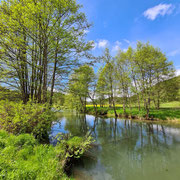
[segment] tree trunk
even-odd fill
[[[43,63],[44,61],[43,66],[44,75],[43,78],[43,103],[46,103],[47,101],[47,43],[45,43],[43,55]]]
[[[57,45],[58,47],[58,41],[56,47],[55,56],[54,67],[52,80],[51,87],[50,100],[50,105],[52,105],[53,101],[54,86],[55,84],[55,78],[57,66],[57,61],[58,49]]]

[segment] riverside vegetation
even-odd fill
[[[149,43],[137,42],[136,48],[129,47],[126,52],[120,50],[113,58],[110,53],[110,49],[106,48],[101,56],[96,57],[92,54],[92,50],[95,46],[94,41],[87,41],[86,35],[91,25],[88,21],[85,14],[81,10],[81,5],[74,0],[7,0],[0,1],[0,118],[0,179],[12,179],[16,180],[27,179],[46,179],[50,180],[59,179],[71,179],[69,172],[74,160],[81,157],[90,146],[92,142],[91,136],[87,136],[79,137],[75,135],[61,136],[57,137],[57,145],[54,146],[49,143],[49,135],[53,122],[57,120],[52,108],[64,108],[74,110],[81,113],[91,113],[98,115],[114,114],[116,117],[120,115],[142,117],[146,119],[156,118],[161,119],[179,119],[179,104],[176,109],[170,108],[172,102],[180,102],[180,78],[175,76],[175,69],[172,61],[169,61],[166,56],[160,49],[153,46]],[[169,103],[169,109],[161,109],[165,103]],[[97,68],[92,66],[97,63]],[[116,105],[121,103],[122,107]]]
[[[51,128],[52,121],[55,121],[55,115],[46,105],[36,104],[29,102],[26,105],[21,102],[0,101],[0,158],[0,179],[15,179],[13,180],[22,179],[69,179],[65,173],[69,173],[71,165],[75,159],[80,158],[89,147],[92,141],[90,136],[85,138],[80,137],[72,136],[74,137],[69,136],[64,139],[62,135],[58,139],[58,144],[54,147],[48,143],[48,133]]]
[[[63,84],[65,77],[76,67],[82,64],[80,57],[91,57],[90,52],[93,42],[85,40],[86,32],[90,26],[85,15],[81,10],[81,6],[74,0],[40,0],[42,1],[26,0],[21,1],[15,0],[8,1],[4,0],[0,2],[0,92],[0,179],[12,179],[16,180],[27,179],[69,179],[65,173],[72,163],[73,159],[79,158],[89,146],[91,141],[89,136],[83,138],[77,137],[59,138],[57,146],[53,147],[48,141],[52,123],[55,119],[55,113],[51,111],[54,97],[54,90],[59,84]]]
[[[163,120],[167,119],[171,120],[176,119],[180,119],[179,108],[180,110],[180,76],[175,77],[175,71],[172,62],[169,62],[164,54],[157,48],[155,48],[148,43],[144,44],[138,41],[136,49],[129,48],[126,52],[119,51],[116,57],[111,57],[109,49],[106,49],[102,58],[104,65],[99,70],[98,74],[96,75],[92,67],[85,65],[77,69],[71,74],[69,82],[69,94],[65,95],[64,107],[71,109],[75,109],[78,111],[90,113],[97,115],[114,115],[116,117],[128,117],[144,119],[163,119]],[[122,106],[118,106],[119,103]]]

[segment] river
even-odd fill
[[[50,134],[51,138],[56,136],[59,133],[70,133],[77,136],[85,136],[89,131],[95,140],[95,144],[91,151],[93,158],[87,157],[82,158],[81,162],[77,163],[73,169],[73,173],[76,179],[95,180],[180,180],[180,128],[175,126],[171,126],[163,124],[158,124],[141,122],[137,122],[129,120],[110,118],[95,117],[91,115],[79,115],[68,112],[64,112],[58,114],[58,121],[54,122]]]

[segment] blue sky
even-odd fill
[[[125,51],[129,45],[135,47],[136,42],[139,40],[143,42],[147,42],[148,41],[153,45],[160,48],[167,55],[168,59],[173,61],[179,75],[180,75],[180,0],[168,0],[164,1],[160,0],[149,0],[147,1],[141,0],[78,0],[83,6],[82,11],[86,13],[88,20],[94,24],[87,33],[88,40],[94,40],[96,44],[94,50],[93,50],[95,54],[101,54],[104,48],[107,46],[111,49],[111,52],[114,56],[117,51],[120,48]]]

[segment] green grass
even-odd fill
[[[47,145],[41,145],[36,141],[32,135],[26,134],[22,134],[18,136],[13,135],[8,133],[4,131],[0,131],[0,179],[14,180],[29,179],[27,180],[42,179],[58,179],[62,178],[66,179],[59,161],[56,150],[53,146]]]
[[[180,101],[175,101],[171,102],[163,103],[161,105],[161,108],[180,108]]]
[[[150,111],[150,117],[153,117],[154,119],[167,120],[180,120],[180,108],[161,108],[160,110],[152,109]],[[131,111],[128,107],[126,110],[126,114],[129,115],[135,116],[139,118],[140,117],[145,117],[146,115],[146,111],[143,109],[142,108],[140,112],[138,109],[139,108],[132,108],[132,110]],[[101,114],[101,112],[106,112],[104,115],[114,116],[114,112],[113,108],[109,108],[105,107],[103,108],[97,107],[98,115],[102,115]],[[116,108],[117,114],[119,115],[123,115],[123,108],[117,107]],[[87,112],[91,114],[95,114],[93,107],[87,107]],[[103,115],[103,113],[102,114]]]
[[[7,180],[54,180],[73,179],[67,177],[64,172],[64,164],[72,158],[74,159],[78,158],[83,154],[86,149],[88,149],[91,142],[91,138],[70,137],[66,140],[61,140],[61,143],[58,143],[55,147],[51,145],[43,145],[38,142],[32,135],[28,134],[22,134],[17,136],[9,133],[5,131],[1,130],[0,133],[0,179]]]

